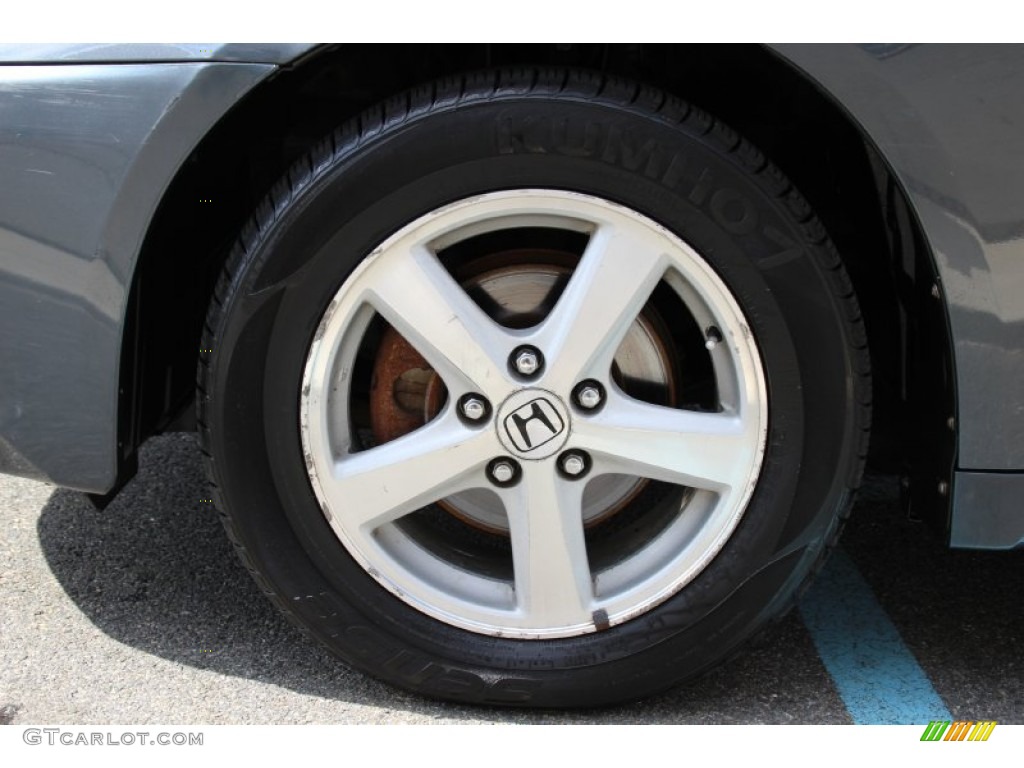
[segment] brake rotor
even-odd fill
[[[389,326],[382,336],[374,364],[370,395],[371,428],[377,445],[389,442],[422,426],[439,412],[444,403],[447,392],[442,381],[425,360],[397,331]]]
[[[526,328],[541,322],[554,305],[571,275],[577,256],[559,251],[533,249],[502,252],[476,260],[456,275],[465,290],[493,320],[507,327]],[[375,356],[369,401],[371,429],[378,445],[393,440],[420,428],[438,414],[446,402],[447,390],[442,380],[412,345],[390,326],[383,333]],[[652,307],[646,307],[631,326],[616,353],[613,365],[613,379],[628,395],[642,392],[647,400],[654,391],[660,404],[674,405],[676,360],[662,340],[668,333]],[[591,528],[619,512],[641,493],[649,481],[634,476],[610,474],[592,478],[583,493],[583,517],[585,526]],[[467,524],[489,532],[508,536],[509,528],[503,505],[493,490],[482,488],[462,492],[438,501],[438,505]]]

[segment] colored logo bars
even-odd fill
[[[925,741],[987,741],[998,722],[995,721],[957,721],[950,723],[950,721],[931,721],[926,728],[920,740]]]

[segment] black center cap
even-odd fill
[[[546,458],[559,451],[567,439],[570,425],[568,411],[559,399],[551,393],[541,389],[525,389],[515,393],[501,405],[496,422],[499,438],[507,450],[514,455],[524,459],[535,460]]]

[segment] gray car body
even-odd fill
[[[144,238],[163,195],[187,157],[217,121],[280,66],[312,51],[311,45],[215,44],[0,46],[0,350],[0,471],[96,493],[111,491],[119,478],[118,411],[121,400],[119,372],[130,289]],[[947,309],[955,362],[957,453],[950,535],[953,547],[1010,548],[1024,543],[1024,517],[1018,503],[1024,490],[1024,204],[1024,46],[788,46],[772,47],[847,111],[899,179],[927,240],[940,280],[935,289]]]

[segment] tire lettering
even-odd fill
[[[618,164],[630,171],[637,171],[644,167],[643,174],[651,177],[655,176],[655,155],[659,148],[655,140],[651,137],[638,146],[634,136],[629,133],[624,133],[616,126],[612,126],[605,142],[605,150],[601,159],[611,164]]]
[[[513,126],[512,121],[508,119],[501,120],[498,125],[498,146],[500,154],[520,154],[524,153],[537,154],[543,154],[547,152],[543,145],[536,140],[536,136],[539,120],[532,118],[527,118],[517,126]]]
[[[705,202],[712,187],[712,175],[708,168],[704,168],[697,177],[697,182],[688,195],[687,199],[694,204],[700,206]]]
[[[478,698],[486,687],[486,683],[480,677],[464,671],[449,669],[432,680],[430,688],[434,691],[453,696]]]
[[[686,161],[679,155],[677,154],[672,156],[664,173],[660,180],[663,185],[671,189],[675,189],[677,184],[682,177],[683,173],[687,166]]]
[[[558,154],[573,157],[591,157],[595,155],[601,142],[601,129],[597,124],[587,123],[580,129],[572,132],[568,120],[564,118],[553,123],[552,131],[554,151]]]
[[[382,663],[380,667],[414,684],[420,684],[438,675],[439,669],[436,665],[421,657],[417,657],[408,651],[403,649],[397,652]]]
[[[713,171],[706,166],[692,173],[687,158],[679,154],[670,154],[653,138],[643,139],[616,126],[606,129],[602,123],[589,122],[576,127],[569,119],[546,120],[542,118],[503,116],[497,123],[497,141],[499,154],[557,154],[566,156],[595,158],[644,175],[685,196],[688,201],[708,211],[715,222],[732,236],[746,236],[756,232],[780,250],[755,262],[761,270],[773,269],[803,255],[804,246],[773,225],[760,223],[759,208],[736,189],[720,185]]]
[[[503,678],[491,684],[489,689],[481,700],[483,703],[528,702],[533,696],[534,692],[540,688],[540,683],[536,681],[517,678]]]
[[[748,200],[732,189],[722,187],[711,196],[710,205],[710,211],[717,222],[727,231],[734,235],[740,236],[748,234],[756,229],[757,221],[757,212]]]
[[[770,256],[759,261],[757,266],[763,270],[772,269],[800,257],[803,253],[803,246],[798,243],[781,231],[770,225],[766,225],[761,232],[768,240],[784,249]]]

